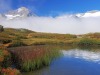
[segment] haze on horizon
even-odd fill
[[[100,32],[100,16],[92,17],[91,16],[89,17],[83,17],[79,18],[75,17],[75,14],[81,14],[81,13],[83,14],[87,12],[87,11],[94,10],[100,10],[99,8],[95,7],[96,8],[89,6],[91,7],[90,9],[87,5],[88,9],[85,9],[86,5],[85,4],[81,6],[80,4],[82,4],[79,0],[76,1],[79,1],[79,2],[80,7],[79,5],[78,7],[76,2],[76,6],[73,10],[72,7],[74,7],[74,5],[70,5],[70,3],[75,3],[71,1],[75,1],[74,0],[68,1],[70,0],[62,0],[65,1],[64,5],[57,5],[56,2],[57,4],[57,0],[53,1],[51,0],[51,2],[54,2],[49,4],[50,0],[43,0],[39,2],[39,0],[28,0],[30,1],[24,0],[20,1],[18,0],[14,0],[18,2],[18,3],[13,2],[13,0],[7,0],[7,3],[6,0],[0,0],[0,9],[1,9],[0,11],[2,14],[12,10],[14,10],[23,6],[27,8],[31,11],[36,15],[38,16],[34,16],[26,17],[22,19],[17,19],[9,20],[2,18],[0,18],[0,25],[3,25],[4,27],[13,28],[23,28],[28,29],[39,32],[43,32],[58,33],[62,33],[67,34],[65,33],[76,34],[82,34],[89,33]],[[73,6],[69,8],[64,6],[66,4],[68,4],[68,6]],[[80,11],[83,9],[82,6],[84,6],[84,9],[86,11]],[[79,10],[77,10],[77,13],[75,9],[79,8]],[[55,6],[53,9],[53,5],[55,4]],[[61,0],[59,1],[58,2],[62,2],[63,3]],[[50,4],[52,4],[52,5],[50,8]],[[30,3],[34,2],[33,3],[33,4]],[[70,9],[72,10],[67,10]],[[95,2],[94,4],[96,4]],[[14,5],[15,3],[15,7]],[[98,14],[100,15],[100,13]],[[89,5],[89,2],[88,3]],[[47,4],[49,5],[46,5]],[[91,9],[92,8],[94,9]],[[75,12],[72,12],[73,11]]]

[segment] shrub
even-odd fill
[[[19,40],[15,40],[17,41],[13,41],[12,44],[11,43],[9,47],[15,47],[22,46],[26,46],[26,44],[25,44],[21,41]]]
[[[85,38],[81,39],[78,43],[78,45],[83,45],[87,46],[92,45],[100,45],[100,41],[95,39]]]
[[[1,71],[1,75],[20,75],[20,74],[19,70],[10,68],[10,67],[6,68],[2,68]]]
[[[0,39],[0,42],[4,44],[12,42],[12,40],[6,39]]]
[[[10,53],[6,50],[2,48],[1,50],[0,48],[0,75],[20,75],[20,74],[19,70],[10,68],[11,64],[11,60],[10,62],[11,58]]]
[[[0,66],[4,67],[8,67],[11,66],[11,60],[10,62],[11,58],[10,53],[6,50],[2,50],[1,48],[0,53],[0,64],[1,62]]]

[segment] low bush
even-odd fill
[[[6,67],[4,68],[11,66],[11,57],[10,53],[6,50],[4,50],[0,49],[0,66],[2,67]]]
[[[0,75],[20,75],[20,74],[19,70],[10,68],[11,64],[11,56],[9,52],[3,48],[1,48],[0,51]]]
[[[83,45],[87,46],[92,45],[100,45],[100,40],[96,39],[84,38],[82,39],[78,42],[78,45]]]
[[[20,71],[19,70],[8,67],[9,68],[2,68],[1,71],[1,75],[20,75]]]
[[[26,44],[25,44],[21,41],[19,40],[15,40],[17,41],[13,41],[12,44],[9,45],[9,47],[15,47],[22,46],[26,46]]]
[[[0,39],[0,43],[4,44],[12,42],[12,40],[8,39]]]

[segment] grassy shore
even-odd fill
[[[55,58],[60,55],[59,50],[58,52],[55,48],[54,50],[49,47],[45,47],[45,48],[39,45],[68,45],[72,47],[76,46],[81,47],[98,46],[100,47],[100,33],[92,33],[81,35],[65,34],[50,33],[46,33],[36,32],[25,29],[19,29],[5,28],[3,32],[0,32],[0,47],[3,47],[5,48],[2,49],[0,48],[0,73],[3,75],[9,75],[9,74],[5,74],[8,72],[8,69],[10,74],[12,71],[14,71],[13,73],[17,72],[19,70],[17,70],[10,68],[9,68],[11,63],[8,63],[8,60],[9,62],[11,58],[11,61],[17,65],[16,67],[22,71],[33,71],[33,70],[41,68],[41,67],[49,65],[51,61]],[[14,47],[9,53],[8,51],[8,54],[11,54],[6,56],[2,53],[6,52],[7,53],[7,50],[3,49],[6,48],[10,48]],[[15,48],[15,47],[19,47],[21,47],[17,49],[18,48]],[[22,47],[24,46],[28,46],[26,47]],[[29,46],[33,46],[32,47],[28,47]],[[1,70],[4,69],[4,71]],[[13,74],[16,75],[18,74]],[[69,46],[68,48],[70,48]],[[7,69],[7,72],[6,71]]]
[[[23,71],[32,71],[40,68],[44,66],[48,66],[52,60],[60,55],[60,52],[56,50],[51,50],[51,49],[47,47],[45,48],[41,46],[31,46],[33,47],[27,46],[29,47],[22,47],[16,48],[13,50],[14,49],[10,50],[10,51],[12,55],[12,59],[14,59],[14,61],[12,62],[16,63],[17,67]]]

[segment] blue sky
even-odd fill
[[[99,10],[100,11],[100,0],[0,0],[0,13],[3,13],[8,11],[17,9],[21,7],[25,7],[29,9],[32,12],[38,16],[32,16],[25,18],[17,20],[16,19],[12,20],[8,20],[4,18],[0,18],[0,25],[3,25],[4,27],[15,28],[23,28],[28,29],[39,32],[43,32],[58,33],[66,33],[77,34],[81,34],[95,32],[100,32],[100,12],[97,13],[93,15],[99,15],[99,17],[94,17],[80,18],[78,19],[75,17],[74,16],[70,17],[69,16],[75,13],[84,13],[88,11],[97,10]]]
[[[75,13],[84,12],[92,10],[100,10],[100,0],[0,0],[0,10],[1,8],[0,12],[5,12],[11,10],[16,9],[23,6],[29,8],[30,10],[38,15],[43,16],[53,15],[53,16],[64,13]]]

